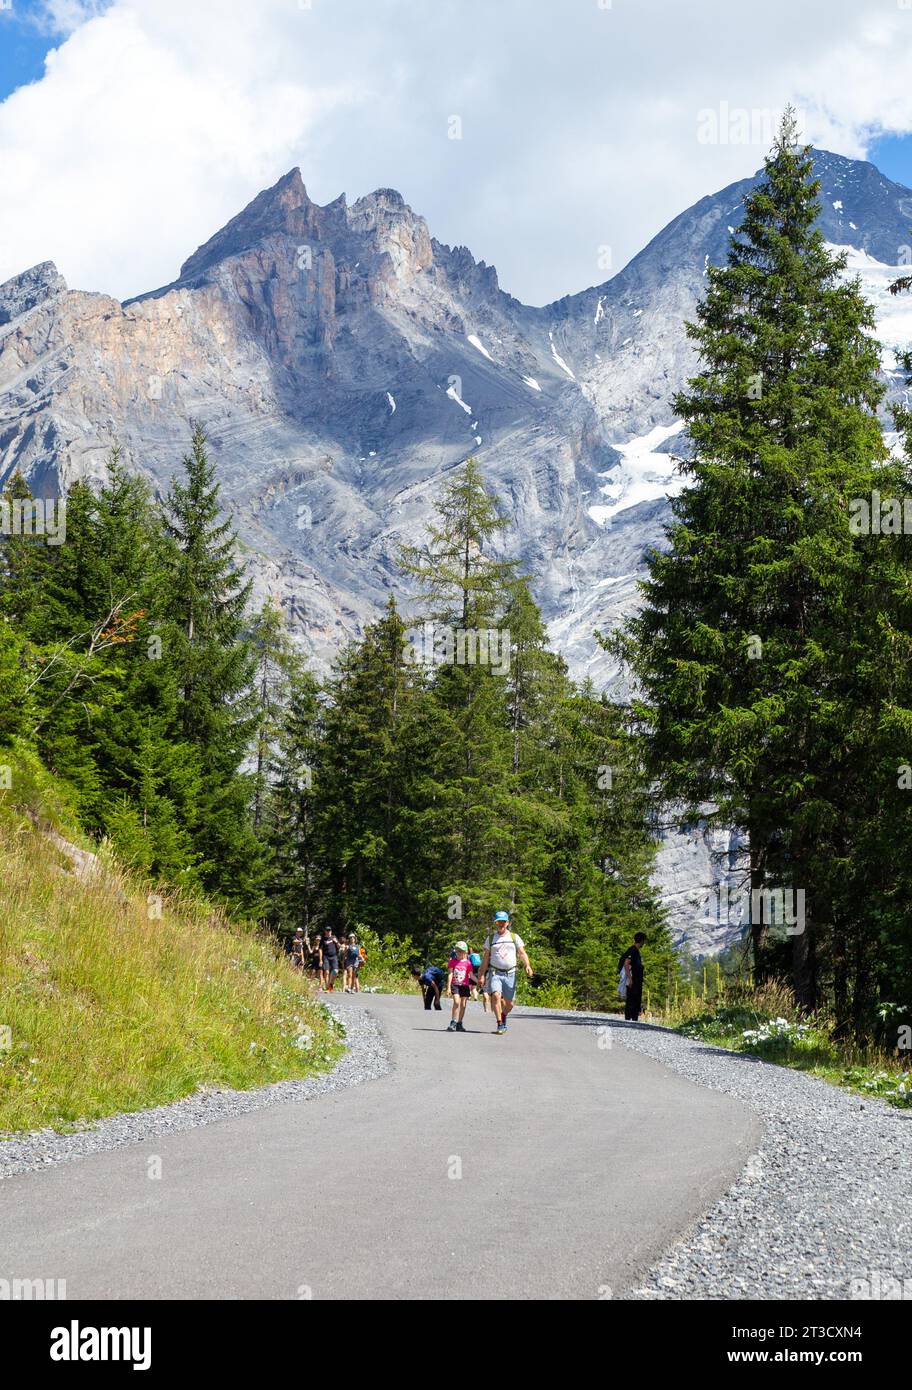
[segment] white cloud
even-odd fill
[[[497,265],[505,288],[537,303],[605,279],[599,248],[610,246],[615,270],[683,207],[759,166],[763,145],[700,144],[697,113],[707,109],[778,110],[791,98],[807,113],[809,139],[843,153],[863,156],[876,133],[912,131],[912,11],[892,10],[876,0],[768,0],[762,8],[731,5],[730,0],[616,0],[611,10],[579,0],[328,0],[194,0],[47,0],[43,19],[60,37],[42,81],[19,90],[0,105],[0,279],[44,258],[54,259],[71,284],[126,296],[171,280],[183,259],[265,186],[298,163],[312,196],[325,203],[344,190],[353,198],[378,186],[396,186],[442,240],[469,245],[475,255]],[[449,139],[452,116],[462,119],[462,139]]]

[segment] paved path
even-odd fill
[[[470,1002],[464,1036],[445,1032],[447,1013],[423,1012],[418,996],[365,998],[388,1037],[394,1069],[383,1078],[302,1103],[289,1103],[8,1179],[0,1185],[0,1277],[66,1279],[69,1298],[298,1298],[527,1298],[594,1298],[620,1295],[730,1185],[760,1137],[759,1121],[738,1101],[700,1087],[623,1045],[625,1024],[568,1013],[514,1012],[507,1037],[493,1037],[490,1018]],[[161,1179],[149,1178],[149,1159],[161,1158]]]

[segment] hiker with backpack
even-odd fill
[[[642,998],[644,975],[644,968],[640,949],[647,940],[645,933],[640,932],[635,935],[633,944],[621,957],[619,963],[619,993],[625,1004],[625,1021],[638,1021],[642,1006]]]
[[[530,979],[533,973],[522,938],[510,930],[510,917],[508,912],[501,910],[494,914],[494,929],[485,942],[479,977],[491,1001],[497,1024],[494,1034],[501,1035],[507,1032],[507,1018],[513,1007],[515,997],[517,960],[521,961]]]

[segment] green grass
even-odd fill
[[[232,924],[213,905],[175,895],[163,897],[160,918],[150,918],[146,895],[154,886],[136,883],[103,853],[91,877],[77,879],[64,853],[50,844],[41,826],[50,824],[66,835],[66,800],[27,758],[15,762],[12,790],[0,791],[0,1133],[47,1127],[66,1129],[116,1112],[141,1109],[179,1099],[203,1087],[251,1088],[290,1077],[305,1077],[332,1065],[341,1052],[338,1027],[267,937],[249,925]]]
[[[707,1003],[692,1001],[662,1020],[683,1035],[728,1050],[755,1055],[769,1062],[806,1072],[857,1093],[880,1098],[899,1108],[912,1107],[912,1074],[898,1053],[887,1053],[873,1046],[859,1047],[835,1040],[826,1021],[820,1017],[798,1018],[788,990],[773,981],[760,989],[738,991],[741,997]]]

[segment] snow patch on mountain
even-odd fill
[[[876,322],[874,335],[882,345],[882,365],[885,372],[900,370],[897,357],[912,341],[912,295],[891,295],[889,286],[899,278],[909,274],[909,264],[890,265],[876,259],[865,251],[851,246],[827,243],[827,249],[833,254],[846,253],[847,261],[844,278],[860,277],[864,296],[873,306]]]
[[[490,362],[495,362],[491,355],[481,342],[477,335],[470,333],[467,337],[467,341],[486,357]]]
[[[588,513],[600,526],[608,523],[619,513],[645,502],[677,495],[684,487],[684,479],[677,471],[671,455],[658,451],[660,446],[683,430],[684,422],[679,420],[668,426],[658,426],[642,436],[633,438],[625,444],[613,446],[622,457],[621,465],[599,475],[610,480],[600,489],[609,502],[588,507]]]
[[[447,396],[459,405],[467,414],[472,415],[471,407],[462,399],[458,393],[455,385],[451,385],[446,392]]]
[[[563,358],[557,351],[556,347],[553,340],[553,332],[549,332],[549,336],[551,344],[551,352],[553,357],[556,362],[567,374],[573,381],[577,380],[574,373]]]

